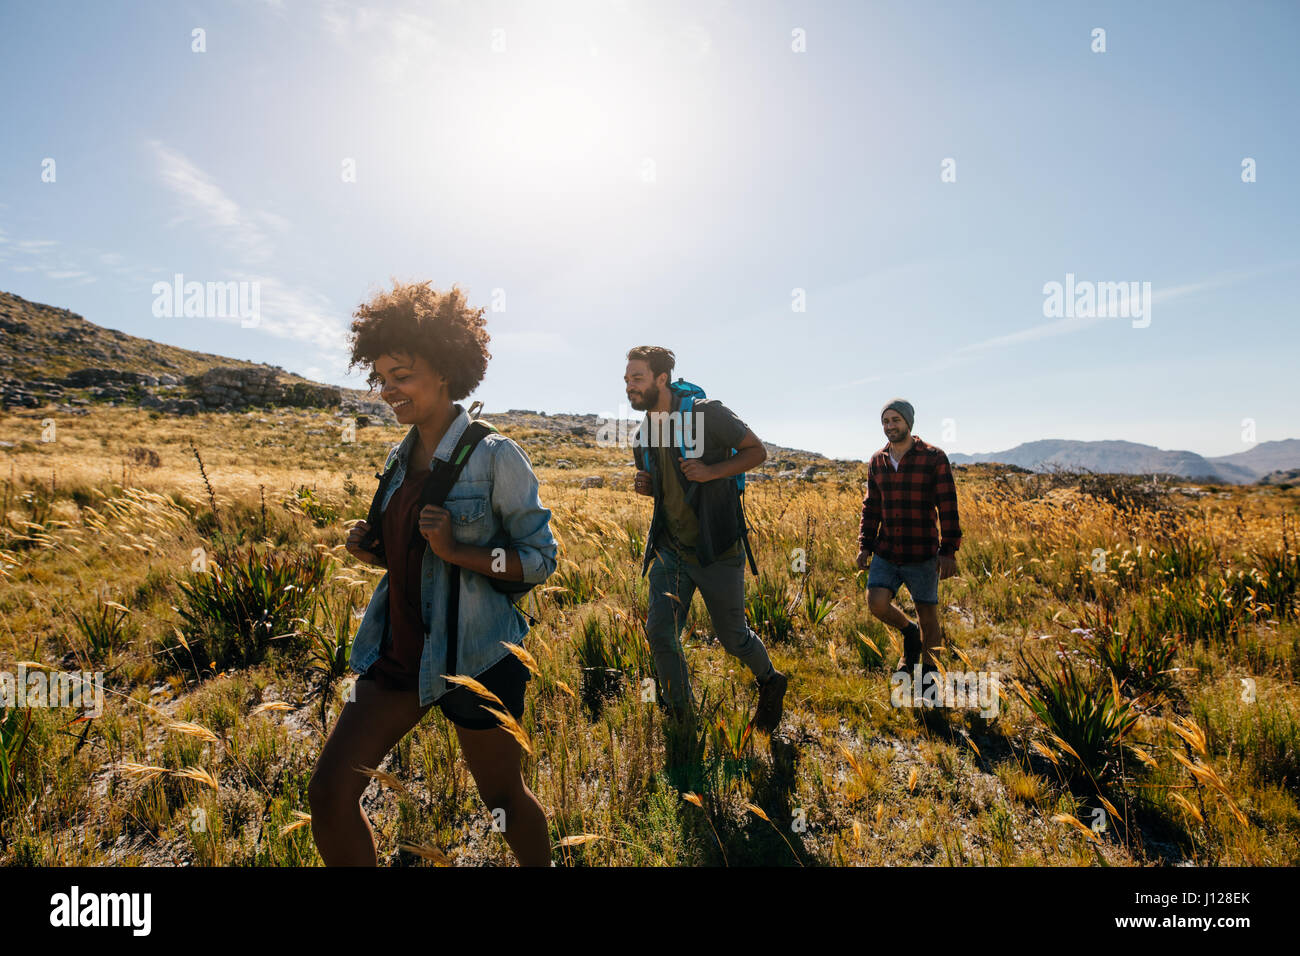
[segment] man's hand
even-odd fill
[[[868,571],[871,560],[871,552],[863,550],[858,553],[856,561],[857,568],[862,571]]]
[[[938,557],[939,580],[942,580],[957,575],[958,571],[954,555],[940,555]]]
[[[358,560],[370,565],[380,566],[382,564],[373,553],[365,550],[361,546],[361,541],[368,536],[370,529],[366,520],[360,520],[350,530],[345,546],[348,553]]]
[[[432,505],[425,505],[419,515],[418,529],[436,555],[444,560],[454,563],[453,558],[458,546],[452,534],[452,518],[450,512],[444,508]]]
[[[683,458],[681,465],[682,474],[690,481],[699,482],[711,481],[715,476],[712,466],[705,464],[697,458]]]
[[[634,490],[636,493],[648,496],[653,496],[653,484],[651,474],[647,471],[638,469],[635,474],[634,481]]]

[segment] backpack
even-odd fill
[[[693,423],[684,429],[694,435],[693,413],[695,400],[707,398],[705,391],[699,386],[679,378],[676,382],[670,383],[669,388],[672,394],[677,400],[677,406],[674,410],[680,412],[683,425],[689,420]],[[634,445],[634,463],[643,470],[652,471],[650,449],[646,444]],[[686,458],[682,434],[682,430],[674,430],[676,445],[680,457]],[[741,472],[732,477],[739,493],[743,494],[745,487],[745,473]],[[641,428],[643,441],[652,435],[648,411]],[[736,453],[737,449],[732,448],[731,453]],[[639,451],[641,458],[636,457]]]
[[[473,418],[451,452],[451,460],[434,459],[434,466],[424,481],[417,514],[427,505],[442,506],[474,449],[491,432],[498,432],[495,428],[481,419]],[[370,504],[370,510],[365,521],[369,527],[369,534],[361,539],[360,546],[381,561],[387,563],[383,541],[383,496],[396,471],[396,458],[387,470],[376,477],[381,481]],[[515,602],[538,585],[529,581],[507,581],[484,574],[495,591],[506,594]],[[411,535],[411,548],[423,548],[429,544],[422,535]],[[460,564],[447,564],[453,576],[459,575]],[[475,402],[469,409],[473,416],[482,406],[482,402]],[[503,543],[495,540],[487,542],[487,546],[498,546]]]
[[[666,425],[666,430],[672,430],[679,457],[686,458],[681,432],[687,431],[695,438],[693,413],[695,400],[707,398],[705,391],[699,386],[680,378],[675,382],[670,383],[669,388],[676,404],[673,410],[680,412],[683,429],[672,429],[670,424]],[[633,441],[633,463],[642,470],[655,473],[654,459],[648,442],[653,434],[650,425],[650,413],[647,412],[640,431],[640,441]],[[743,471],[731,477],[738,493],[741,512],[741,539],[752,573],[757,575],[757,569],[748,538],[748,523],[744,515],[743,496],[745,488],[745,475]],[[737,453],[737,449],[731,448],[731,454]]]
[[[436,459],[421,491],[416,514],[426,505],[443,506],[462,469],[479,442],[497,428],[473,416],[447,461]],[[380,482],[371,504],[367,519],[369,531],[359,545],[387,565],[382,533],[384,494],[396,471],[396,457],[384,474],[376,474]],[[455,651],[458,616],[460,566],[447,562],[450,587],[448,605],[448,663],[446,673],[455,673]],[[494,590],[506,594],[515,605],[536,586],[535,582],[503,580],[490,575],[484,575]],[[411,537],[409,546],[412,550],[427,547],[427,540],[418,533]],[[482,406],[478,401],[471,406],[470,415],[475,415]],[[500,546],[504,543],[493,540],[487,546]]]

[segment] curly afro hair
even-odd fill
[[[371,368],[367,381],[372,389],[383,381],[373,365],[381,355],[398,353],[420,356],[447,381],[451,399],[456,402],[472,393],[482,380],[491,354],[487,349],[490,339],[483,316],[486,309],[469,307],[462,292],[455,284],[445,293],[432,289],[430,281],[401,283],[394,280],[394,289],[375,294],[356,309],[351,327],[351,358],[349,371],[358,365],[369,364]]]

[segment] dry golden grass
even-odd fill
[[[1294,615],[1255,606],[1221,635],[1178,643],[1171,692],[1145,709],[1118,787],[1096,791],[1066,780],[1076,747],[1033,716],[1016,652],[1050,662],[1055,647],[1093,653],[1080,633],[1104,608],[1122,623],[1183,583],[1155,570],[1183,540],[1208,550],[1209,564],[1185,582],[1206,605],[1262,552],[1278,551],[1298,505],[1295,491],[1234,487],[1198,498],[1171,496],[1168,510],[1127,509],[1065,488],[1027,499],[988,470],[957,473],[964,538],[957,577],[941,584],[946,668],[1003,674],[996,720],[965,710],[926,714],[890,705],[889,671],[901,649],[897,634],[870,617],[854,562],[864,471],[833,472],[813,482],[752,482],[745,498],[761,571],[782,581],[795,626],[788,642],[767,642],[777,666],[792,676],[779,734],[739,735],[757,699],[752,680],[719,646],[698,598],[683,639],[707,713],[693,740],[672,736],[634,679],[596,714],[584,703],[576,640],[592,615],[635,633],[644,617],[647,583],[638,574],[650,502],[633,494],[623,454],[537,433],[517,436],[535,462],[562,556],[561,573],[527,599],[537,623],[518,656],[533,674],[523,720],[506,722],[526,752],[524,776],[547,810],[557,859],[572,865],[902,864],[1073,865],[1190,862],[1206,865],[1296,864],[1300,854],[1296,759],[1300,633]],[[305,784],[349,683],[324,680],[299,651],[197,682],[170,666],[158,648],[193,646],[175,609],[195,561],[212,552],[218,528],[267,548],[319,552],[332,571],[302,631],[329,629],[331,602],[362,609],[381,572],[356,564],[342,548],[350,522],[366,514],[375,473],[400,429],[363,428],[349,445],[325,413],[288,410],[171,420],[123,407],[58,420],[57,441],[41,444],[39,417],[4,414],[0,428],[20,442],[0,464],[6,487],[0,525],[0,665],[105,671],[105,714],[73,725],[68,711],[34,709],[32,740],[17,771],[21,796],[2,813],[0,860],[51,865],[190,861],[202,865],[316,864]],[[401,850],[433,864],[510,863],[512,858],[476,794],[453,733],[436,709],[392,750],[365,799],[385,860]],[[86,639],[71,613],[121,607],[124,622],[102,647]],[[835,602],[827,618],[811,624],[807,603],[814,588]],[[137,445],[158,451],[160,468],[133,465],[126,452]],[[1113,678],[1104,694],[1125,702],[1137,693],[1126,679]],[[579,489],[578,479],[603,474],[606,488]],[[201,453],[211,496],[188,444],[191,437]],[[799,549],[808,570],[792,570]]]

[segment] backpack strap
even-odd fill
[[[692,393],[685,393],[679,392],[674,395],[676,399],[674,411],[680,412],[679,425],[674,436],[675,444],[679,459],[686,460],[684,437],[689,430],[693,441],[699,441],[702,436],[697,438],[694,422],[690,417],[694,412],[693,408],[696,396]]]
[[[460,566],[448,563],[449,588],[447,602],[446,633],[446,675],[456,674],[458,638],[458,611],[460,588]]]
[[[442,507],[474,449],[485,436],[496,429],[487,423],[476,419],[468,425],[454,448],[448,461],[437,461],[422,489],[417,514],[427,505]],[[446,674],[456,674],[458,635],[458,610],[460,591],[460,566],[447,562],[449,583],[446,624],[447,632]],[[416,534],[411,539],[411,547],[428,545],[422,535]]]
[[[362,549],[372,554],[382,563],[386,563],[384,544],[382,539],[383,503],[386,490],[390,483],[396,470],[396,459],[382,474],[374,475],[380,481],[371,503],[366,520],[369,532],[362,538],[360,545]]]
[[[489,424],[480,420],[474,420],[469,423],[452,451],[448,461],[435,460],[435,466],[426,479],[419,500],[419,509],[427,505],[442,506],[457,480],[466,462],[479,442],[488,434],[496,430]]]
[[[654,470],[653,461],[647,444],[651,431],[649,413],[647,412],[640,426],[632,438],[631,444],[633,465],[638,469],[650,472]]]
[[[758,577],[758,571],[752,549],[750,544],[748,532],[749,531],[747,517],[744,510],[743,503],[743,489],[741,489],[738,502],[739,506],[741,527],[741,538],[744,550],[753,576]]]

